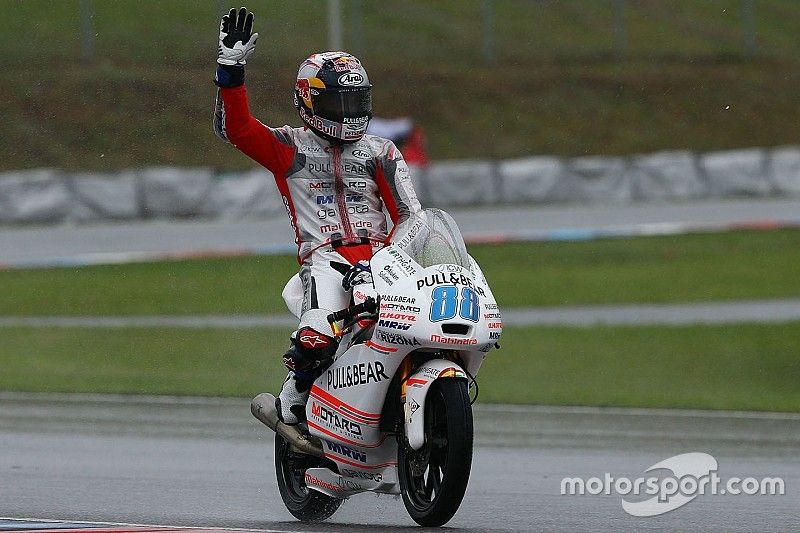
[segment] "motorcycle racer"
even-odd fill
[[[214,130],[217,135],[269,170],[274,176],[295,235],[303,294],[299,326],[283,359],[289,371],[275,405],[284,424],[296,424],[303,420],[310,386],[336,353],[338,340],[329,334],[327,315],[348,306],[353,279],[364,280],[365,262],[392,237],[383,210],[387,211],[394,226],[421,210],[404,158],[391,141],[365,133],[372,114],[371,85],[365,69],[356,57],[340,51],[313,54],[300,64],[294,92],[294,104],[304,124],[302,128],[266,126],[250,114],[244,78],[246,60],[253,54],[258,34],[252,32],[253,14],[242,8],[223,15],[220,27],[216,78],[217,92],[214,117]]]

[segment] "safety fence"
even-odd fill
[[[590,157],[562,158],[539,156],[496,161],[484,160],[442,161],[411,171],[423,205],[446,207],[580,203],[680,202],[697,199],[743,197],[800,197],[800,147],[791,146],[768,149],[750,149],[697,154],[685,150],[624,157]],[[114,173],[73,173],[50,169],[39,169],[0,173],[0,223],[15,224],[194,218],[263,219],[283,213],[283,204],[271,175],[263,169],[232,173],[220,173],[208,168],[157,167]]]

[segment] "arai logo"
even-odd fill
[[[356,86],[361,84],[364,80],[362,75],[356,72],[342,74],[338,79],[338,83],[343,86]]]

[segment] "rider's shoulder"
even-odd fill
[[[366,134],[362,138],[358,143],[359,145],[363,145],[363,148],[367,149],[371,152],[373,156],[377,157],[388,154],[393,150],[397,150],[394,144],[391,140],[376,135]]]
[[[303,127],[295,127],[288,125],[282,125],[284,126],[270,128],[274,131],[277,131],[289,136],[294,137],[298,137],[310,132],[305,131]]]
[[[309,129],[302,127],[293,127],[289,125],[285,125],[281,127],[272,129],[276,134],[286,139],[291,143],[301,146],[317,146],[321,144],[319,138]]]

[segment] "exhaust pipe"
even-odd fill
[[[280,421],[275,405],[275,397],[269,393],[262,393],[255,397],[251,402],[251,414],[256,418],[285,439],[292,446],[302,453],[322,458],[325,458],[321,443],[318,439],[312,436],[303,434],[297,426],[289,426]]]

